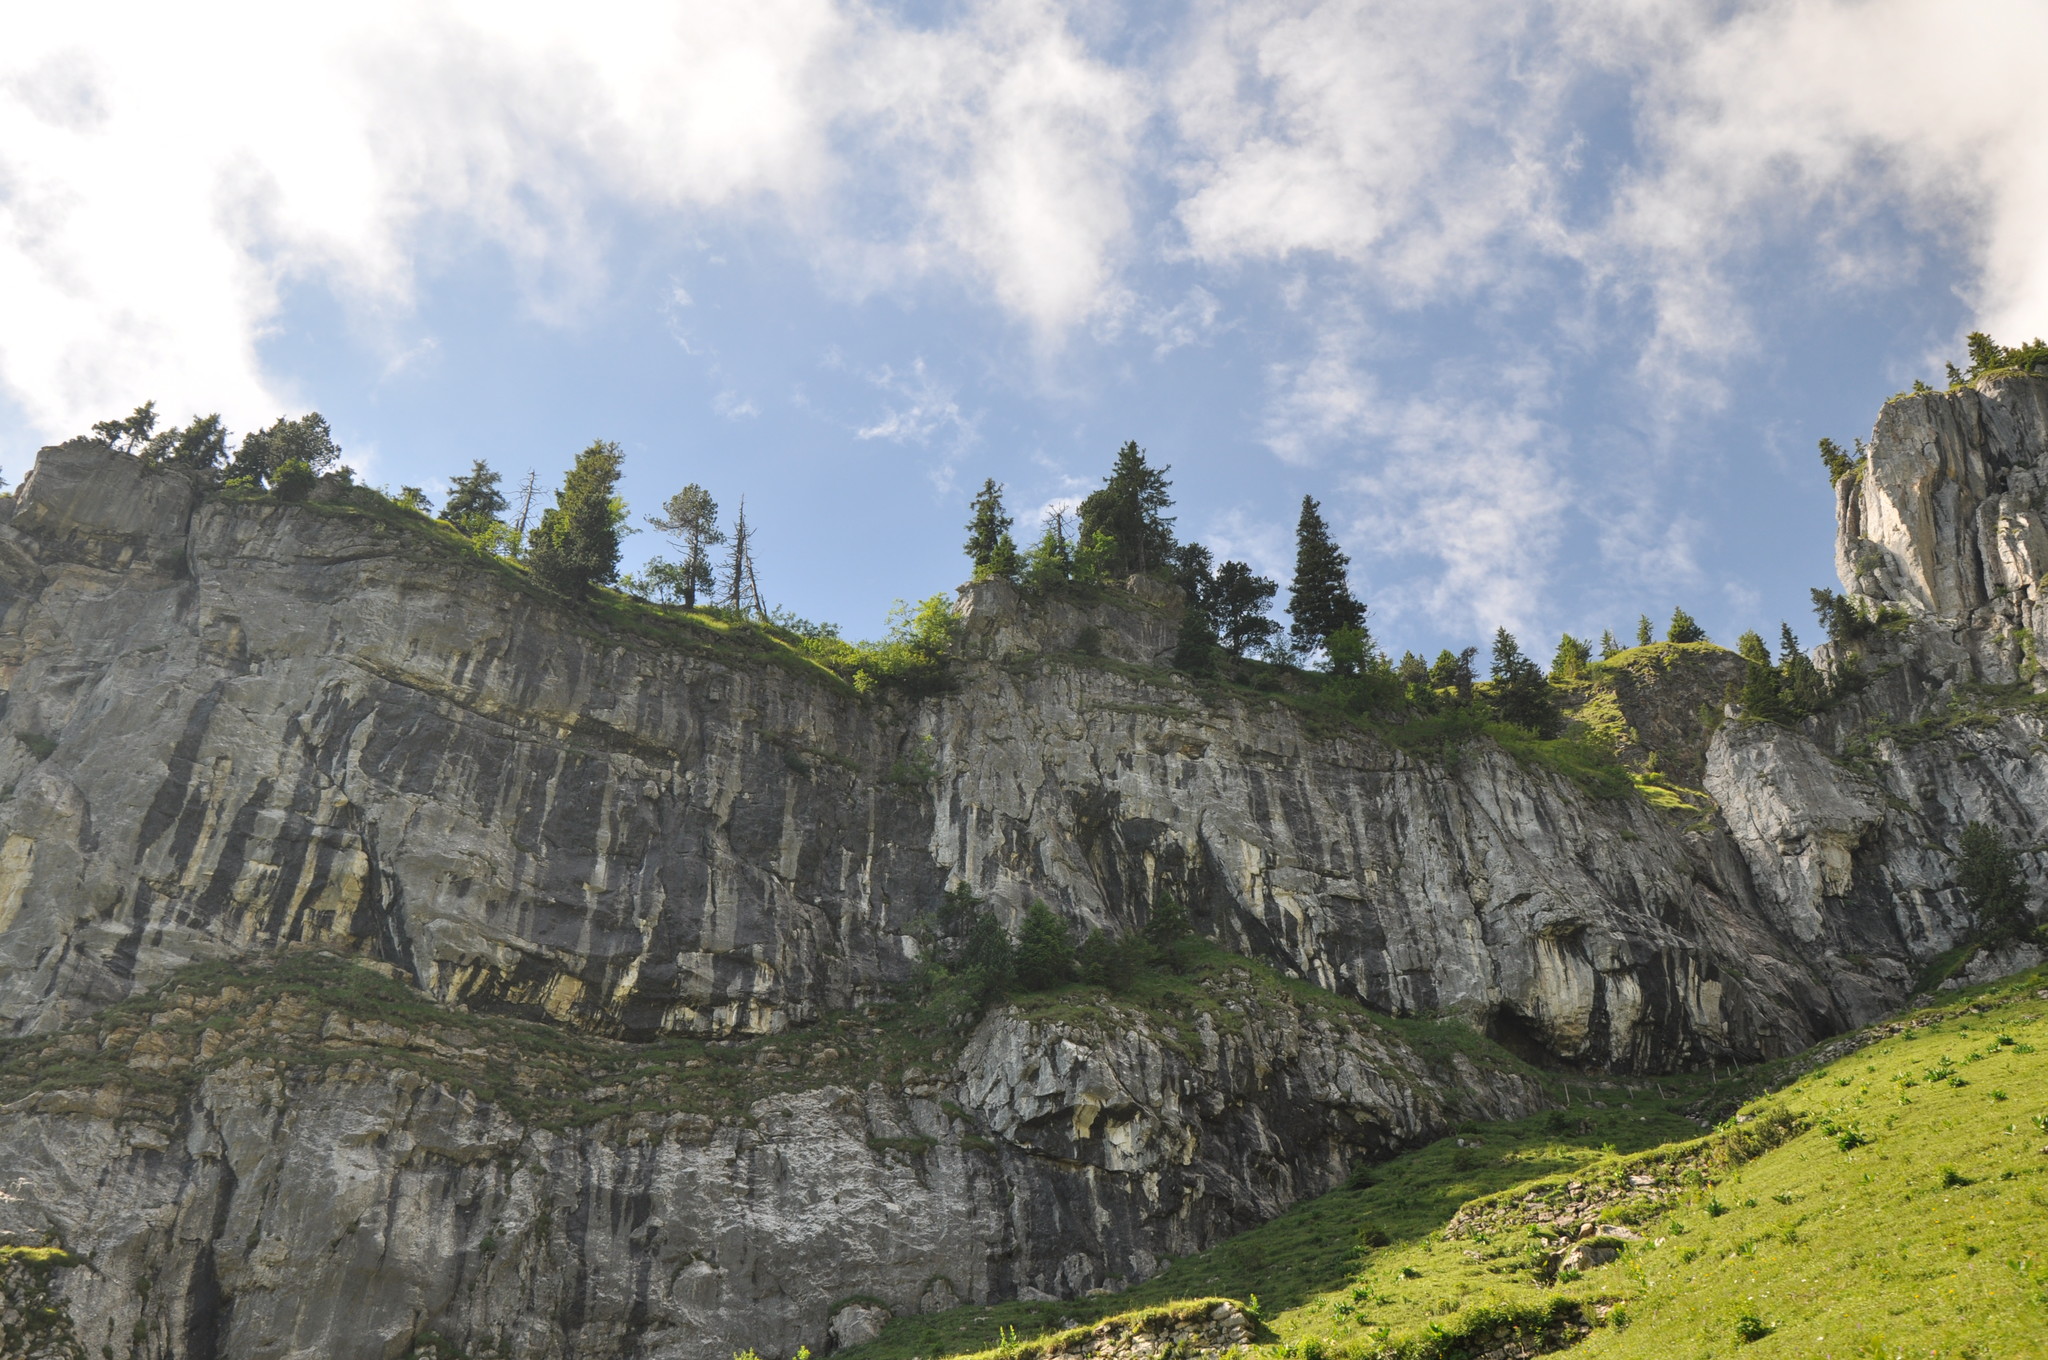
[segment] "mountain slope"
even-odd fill
[[[1086,1354],[1092,1320],[1187,1297],[1256,1300],[1265,1325],[1256,1340],[1289,1355],[1430,1360],[1567,1350],[1577,1357],[2030,1357],[2048,1346],[2048,971],[2037,970],[1828,1044],[1833,1060],[1754,1069],[1718,1082],[1587,1088],[1601,1103],[1510,1123],[1480,1125],[1395,1161],[1224,1246],[1178,1263],[1125,1298],[974,1310],[901,1322],[847,1360],[981,1353],[1000,1327],[1015,1328],[1024,1343],[994,1355]],[[1763,1084],[1717,1129],[1701,1137],[1674,1109],[1721,1102]],[[1050,1337],[1041,1332],[1076,1320],[1090,1326]],[[1529,1351],[1502,1351],[1518,1335]]]

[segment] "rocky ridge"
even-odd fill
[[[25,1172],[0,1214],[9,1241],[61,1240],[86,1260],[60,1287],[86,1343],[160,1356],[387,1355],[446,1343],[474,1354],[706,1356],[827,1346],[852,1304],[896,1310],[1115,1286],[1333,1185],[1355,1161],[1543,1102],[1541,1085],[1501,1054],[1441,1048],[1219,962],[1172,1005],[1010,1006],[910,1057],[869,1021],[916,969],[921,920],[950,881],[972,883],[1012,922],[1039,897],[1080,927],[1132,928],[1172,889],[1216,944],[1387,1014],[1456,1014],[1538,1060],[1634,1071],[1786,1054],[1887,1010],[1973,934],[1952,861],[1965,822],[1998,825],[2042,882],[2044,733],[2034,665],[2048,380],[1999,377],[1887,406],[1863,470],[1839,489],[1845,583],[1876,622],[1827,651],[1869,681],[1852,699],[1795,727],[1697,715],[1717,662],[1614,686],[1621,724],[1704,796],[1667,809],[1480,736],[1433,746],[1296,701],[1168,672],[1174,602],[1112,592],[1037,599],[994,584],[967,590],[954,688],[919,700],[863,697],[760,633],[646,611],[566,612],[442,529],[329,487],[309,506],[217,492],[84,441],[47,450],[0,520],[0,1013],[13,1030],[0,1157]],[[368,1001],[263,993],[313,950],[332,950]],[[1981,973],[2031,961],[2011,950],[1970,962]]]

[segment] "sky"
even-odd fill
[[[1481,643],[1505,625],[1546,658],[1560,630],[1593,637],[1684,606],[1720,641],[1785,620],[1811,635],[1808,588],[1832,583],[1832,501],[1814,441],[1866,435],[1885,397],[1942,371],[1973,329],[2013,343],[2048,331],[2047,5],[2038,0],[1580,0],[1576,3],[1054,3],[1050,0],[543,5],[360,0],[348,6],[89,4],[0,8],[0,472],[17,481],[39,448],[152,398],[174,420],[218,410],[238,432],[317,408],[368,481],[441,493],[475,459],[550,488],[592,439],[617,440],[636,517],[694,481],[754,527],[763,594],[796,614],[877,636],[890,605],[957,585],[969,496],[992,476],[1030,539],[1043,512],[1087,494],[1129,438],[1170,469],[1178,533],[1286,582],[1302,496],[1320,500],[1381,644],[1396,654]],[[646,527],[626,542],[629,566],[666,546]]]

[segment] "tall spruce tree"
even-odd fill
[[[1556,735],[1561,726],[1561,720],[1542,671],[1536,662],[1524,655],[1512,634],[1503,627],[1498,630],[1493,644],[1490,700],[1496,714],[1502,721],[1521,726],[1541,737],[1548,738]]]
[[[1009,531],[1015,521],[1005,510],[1002,486],[989,477],[971,502],[972,516],[967,526],[969,536],[964,550],[972,562],[974,579],[1013,578],[1019,569],[1018,552]]]
[[[1675,608],[1667,629],[1667,639],[1673,643],[1696,643],[1709,641],[1708,636],[1705,631],[1689,613],[1682,608]]]
[[[1075,573],[1074,550],[1067,527],[1067,512],[1058,508],[1047,520],[1040,541],[1030,551],[1023,564],[1024,579],[1030,586],[1042,590],[1055,588],[1071,581]]]
[[[1364,631],[1367,609],[1350,592],[1347,576],[1349,558],[1332,539],[1316,499],[1304,495],[1297,527],[1297,557],[1288,608],[1291,618],[1290,637],[1302,652],[1313,652],[1324,647],[1330,637],[1344,628]]]
[[[1639,616],[1636,634],[1636,646],[1648,646],[1654,642],[1654,629],[1650,618],[1645,614]]]
[[[535,579],[547,589],[571,598],[583,597],[595,586],[616,580],[620,549],[620,516],[614,502],[623,456],[618,444],[600,439],[579,454],[556,497],[556,506],[545,511],[534,533],[526,561]]]
[[[485,460],[476,459],[469,474],[453,477],[449,496],[443,507],[442,518],[472,537],[480,535],[501,518],[510,505],[501,490],[502,478]]]
[[[1140,574],[1171,567],[1174,549],[1173,519],[1163,513],[1172,504],[1166,474],[1171,468],[1151,466],[1136,441],[1128,441],[1120,450],[1104,486],[1084,499],[1080,508],[1079,539],[1083,545],[1091,544],[1099,531],[1114,541],[1108,560],[1097,564],[1097,573],[1106,576]]]
[[[726,541],[726,535],[718,526],[718,506],[706,489],[692,482],[667,499],[661,515],[647,517],[649,525],[668,536],[682,555],[680,561],[667,567],[672,589],[687,608],[695,608],[699,589],[709,595],[716,583],[708,549]]]

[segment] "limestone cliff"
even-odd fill
[[[60,1242],[82,1258],[56,1285],[88,1351],[165,1357],[396,1356],[410,1349],[564,1357],[822,1350],[874,1311],[1113,1286],[1330,1187],[1356,1162],[1545,1100],[1540,1080],[1471,1030],[1544,1064],[1643,1071],[1788,1053],[1890,1007],[1977,929],[1953,880],[1962,826],[1999,825],[2043,882],[2048,738],[2036,698],[2048,379],[2004,377],[1887,405],[1863,470],[1839,488],[1843,579],[1873,620],[1826,651],[1863,688],[1794,728],[1714,712],[1739,662],[1630,667],[1611,689],[1623,749],[1712,795],[1666,807],[1485,736],[1432,744],[1300,700],[1168,670],[1177,604],[1136,590],[1033,597],[994,583],[967,589],[950,687],[921,697],[860,694],[762,633],[643,609],[566,609],[441,528],[333,485],[303,506],[219,491],[83,441],[44,450],[16,497],[0,499],[0,1015],[15,1037],[0,1053],[0,1239]],[[1013,923],[1036,897],[1079,926],[1137,927],[1165,888],[1191,906],[1208,962],[1149,1001],[1024,1002],[972,1017],[904,1018],[924,917],[962,879]]]

